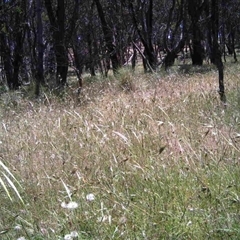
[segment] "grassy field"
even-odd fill
[[[225,67],[227,106],[221,104],[217,93],[218,83],[216,70],[208,66],[202,69],[172,68],[168,73],[144,74],[140,71],[133,74],[127,70],[121,70],[118,76],[107,79],[85,77],[85,86],[79,98],[75,93],[74,82],[60,97],[45,91],[38,101],[27,97],[25,91],[1,94],[0,106],[0,159],[8,169],[0,166],[1,178],[8,189],[12,202],[4,188],[0,186],[0,239],[150,239],[240,239],[240,85],[240,65],[230,64]],[[23,204],[10,183],[16,187],[24,202]],[[7,170],[15,176],[15,181]]]

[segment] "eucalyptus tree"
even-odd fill
[[[56,59],[57,66],[56,75],[56,82],[57,86],[64,86],[67,80],[68,66],[68,46],[70,42],[73,33],[75,29],[78,17],[79,7],[79,0],[70,1],[62,0],[50,1],[52,0],[44,0],[45,5],[50,24],[53,43]]]
[[[168,9],[168,15],[166,24],[165,29],[163,35],[163,40],[164,48],[166,52],[166,55],[163,61],[165,68],[166,69],[174,64],[174,62],[177,57],[178,53],[182,51],[185,45],[187,37],[187,0],[185,0],[179,1],[175,0],[170,1],[172,2],[166,1],[166,5],[165,9]]]
[[[4,70],[6,76],[8,88],[12,90],[17,89],[21,84],[19,76],[20,68],[23,61],[24,51],[24,44],[26,33],[28,27],[27,16],[27,12],[29,1],[25,0],[19,1],[15,0],[9,1],[5,0],[0,2],[0,11],[1,15],[0,20],[0,47]]]
[[[77,27],[74,29],[72,38],[70,42],[70,48],[72,51],[71,55],[73,62],[72,69],[73,67],[75,71],[79,81],[80,87],[82,87],[82,80],[81,76],[83,72],[84,68],[84,66],[88,65],[89,57],[88,49],[87,36],[93,32],[95,32],[94,31],[91,25],[91,19],[92,5],[94,4],[88,1],[82,1],[80,6],[79,9],[79,16],[80,14],[82,20],[81,24],[77,24]],[[92,75],[95,75],[94,68],[92,68],[93,70]],[[92,39],[92,36],[88,38]]]
[[[142,56],[143,60],[143,65],[146,72],[148,68],[152,71],[152,70],[156,70],[157,64],[157,54],[154,48],[153,37],[154,32],[153,31],[154,20],[153,11],[154,6],[153,4],[153,0],[146,0],[142,1],[140,0],[134,1],[128,0],[129,13],[132,17],[132,21],[141,42],[144,48],[144,50],[142,53],[139,48],[138,50]],[[134,46],[137,47],[137,45]]]
[[[222,56],[218,39],[219,35],[219,13],[220,11],[219,6],[220,8],[219,0],[212,0],[211,3],[211,23],[212,29],[211,27],[212,35],[212,59],[213,63],[217,66],[219,77],[218,75],[219,81],[219,92],[221,101],[225,103],[226,101],[225,91],[224,80],[224,68],[222,60]]]
[[[120,58],[117,51],[116,46],[114,43],[115,36],[116,32],[114,30],[109,24],[109,22],[106,17],[107,15],[103,8],[102,3],[101,5],[100,0],[94,0],[94,1],[96,5],[99,18],[101,22],[102,30],[104,36],[105,42],[109,56],[110,59],[112,64],[113,72],[116,73],[117,71],[121,66]]]
[[[127,26],[126,21],[128,17],[126,10],[124,7],[124,1],[122,2],[117,0],[109,1],[104,1],[100,2],[100,0],[94,0],[97,10],[99,18],[101,23],[101,27],[104,38],[106,49],[106,55],[105,56],[111,60],[112,68],[115,74],[118,70],[118,69],[122,67],[125,61],[125,52],[129,43],[129,33],[126,27]],[[107,65],[109,64],[106,58]]]
[[[44,67],[43,63],[44,51],[43,32],[43,23],[42,16],[43,8],[43,4],[42,0],[36,0],[36,10],[37,28],[37,35],[36,39],[37,45],[37,54],[36,59],[37,57],[36,66],[36,88],[35,92],[37,96],[40,94],[40,84],[44,85],[45,84],[44,75]]]
[[[226,45],[228,52],[228,54],[233,55],[234,59],[234,62],[237,62],[237,56],[235,48],[236,48],[236,41],[239,45],[239,34],[240,14],[239,16],[240,8],[240,2],[237,0],[222,0],[221,3],[222,13],[221,17],[221,21],[224,25],[224,36],[225,40],[224,42]]]
[[[205,54],[204,53],[204,47],[202,44],[204,37],[201,26],[200,20],[201,20],[204,7],[205,7],[206,1],[192,0],[188,0],[188,13],[190,17],[190,23],[191,41],[190,48],[191,52],[192,64],[195,65],[202,65]]]

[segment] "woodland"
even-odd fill
[[[180,58],[184,64],[186,57],[191,59],[190,64],[201,66],[206,61],[216,66],[218,70],[219,92],[221,100],[225,102],[224,75],[224,68],[223,63],[226,59],[226,55],[232,55],[232,62],[237,62],[236,49],[239,43],[239,12],[240,4],[238,0],[172,0],[168,1],[144,0],[93,0],[89,1],[81,0],[22,0],[3,0],[0,4],[0,41],[1,73],[0,84],[10,90],[15,90],[25,84],[34,83],[36,96],[40,95],[41,86],[53,87],[60,89],[68,84],[67,78],[70,67],[78,80],[79,88],[82,89],[82,73],[87,72],[92,76],[99,74],[107,76],[110,70],[115,73],[124,66],[130,66],[134,70],[136,65],[141,61],[145,72],[155,72],[162,68],[166,70],[174,64],[176,58]]]

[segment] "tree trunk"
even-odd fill
[[[178,42],[174,44],[174,36],[169,37],[169,33],[171,28],[172,20],[174,14],[174,10],[176,6],[176,0],[172,0],[172,5],[169,11],[168,19],[166,27],[163,33],[163,44],[165,49],[167,53],[164,59],[163,60],[163,65],[161,66],[164,66],[166,71],[170,66],[172,66],[173,65],[176,57],[179,52],[183,51],[185,45],[186,39],[186,1],[182,0],[180,7],[179,5],[180,11],[179,18],[175,26],[175,30],[172,32],[177,32],[178,29],[181,28],[181,36]],[[168,39],[170,42],[170,44],[168,44]]]
[[[155,52],[153,45],[152,37],[153,29],[153,0],[149,0],[149,5],[147,11],[142,13],[141,19],[137,19],[136,15],[136,11],[134,11],[134,7],[132,1],[129,2],[129,6],[132,16],[134,25],[136,29],[142,43],[144,47],[144,50],[142,58],[143,60],[143,66],[145,71],[150,68],[150,71],[156,70],[157,64],[157,55]],[[139,22],[141,22],[141,26],[140,27]],[[146,4],[148,3],[144,3],[142,4]]]
[[[192,51],[191,55],[192,59],[192,64],[195,65],[200,65],[200,67],[203,63],[204,49],[202,45],[200,40],[198,39],[200,39],[199,34],[194,31],[193,35],[192,44]]]
[[[132,49],[133,47],[133,54],[131,62],[132,66],[132,70],[135,71],[137,56],[137,50],[134,44],[133,45]]]
[[[232,27],[231,25],[229,28],[228,40],[227,44],[228,52],[231,56],[233,53],[234,61],[235,62],[237,62],[238,61],[235,49],[235,32]]]
[[[99,0],[94,0],[96,4],[98,13],[101,23],[104,36],[105,39],[108,52],[109,55],[111,60],[113,71],[115,73],[117,73],[118,70],[121,66],[120,61],[118,56],[117,51],[113,43],[113,33],[108,25],[106,21],[102,7]]]
[[[226,103],[225,89],[224,84],[224,69],[222,60],[221,55],[220,47],[218,42],[218,38],[219,20],[219,4],[218,0],[212,0],[211,10],[212,16],[211,16],[212,24],[212,28],[213,48],[213,53],[214,63],[217,67],[218,71],[219,85],[219,90],[220,100],[224,103]]]
[[[6,38],[6,34],[4,34],[1,30],[0,32],[0,42],[1,40],[0,48],[2,56],[3,64],[4,69],[7,81],[7,86],[8,84],[9,89],[12,89],[13,81],[13,68],[11,58],[11,53],[10,48],[8,42]]]
[[[20,67],[22,63],[23,59],[23,46],[26,30],[25,19],[26,21],[26,0],[25,0],[21,2],[21,5],[19,5],[21,11],[17,11],[15,21],[21,23],[21,26],[17,29],[16,36],[15,46],[13,56],[13,71],[14,69],[13,76],[13,80],[12,89],[14,90],[18,89],[21,84],[19,80],[19,73]]]
[[[204,49],[201,43],[202,35],[200,30],[199,23],[198,24],[203,8],[204,1],[203,3],[201,3],[197,0],[188,0],[188,12],[190,16],[191,21],[192,41],[191,56],[193,65],[202,65],[203,63],[204,53]]]
[[[37,58],[36,77],[36,85],[35,92],[36,96],[39,96],[40,92],[40,87],[41,83],[43,86],[45,83],[44,79],[43,60],[44,49],[43,38],[43,33],[42,14],[42,0],[37,0],[36,2],[37,14],[36,12],[37,18]]]
[[[96,76],[95,69],[95,58],[98,57],[93,54],[93,45],[92,40],[93,40],[91,35],[90,34],[89,32],[87,35],[87,41],[89,56],[89,67],[91,76]]]
[[[27,2],[25,1],[18,2],[12,7],[13,11],[10,12],[5,16],[1,18],[1,23],[0,40],[1,46],[0,46],[2,54],[4,69],[6,74],[7,82],[9,89],[13,90],[18,89],[21,84],[19,78],[19,73],[23,58],[23,45],[25,36],[26,28],[26,6]],[[14,19],[15,24],[19,24],[10,26],[7,21],[8,17],[8,14],[13,14],[12,19]],[[0,9],[2,13],[5,10],[1,4]],[[2,31],[2,26],[5,30],[6,32]],[[11,33],[13,33],[10,40]]]
[[[64,37],[66,33],[65,32],[65,7],[64,0],[58,0],[57,3],[56,18],[53,11],[52,4],[50,0],[45,0],[45,7],[46,7],[51,26],[52,34],[54,44],[54,49],[56,58],[57,66],[56,79],[56,83],[58,87],[63,86],[65,85],[67,80],[68,64],[68,53]]]

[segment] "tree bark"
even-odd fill
[[[163,60],[163,65],[166,71],[170,66],[172,66],[173,65],[178,53],[182,51],[184,48],[186,40],[186,1],[182,0],[180,6],[179,5],[180,11],[179,18],[177,22],[175,24],[175,28],[172,35],[169,39],[169,32],[171,28],[172,21],[174,10],[176,6],[176,0],[172,0],[172,5],[169,11],[167,24],[163,34],[163,44],[165,49],[167,53],[164,59]],[[180,26],[181,28],[181,36],[178,42],[174,43],[175,34]],[[168,39],[169,41],[170,39],[170,44],[168,44]]]
[[[7,81],[7,86],[8,84],[9,89],[12,89],[13,77],[13,68],[11,58],[11,52],[10,47],[6,38],[6,34],[0,31],[0,39],[1,43],[0,46],[3,63],[3,65]]]
[[[130,0],[129,5],[130,11],[132,15],[133,22],[141,41],[144,47],[144,51],[143,64],[145,71],[147,71],[149,65],[150,67],[150,71],[156,70],[157,64],[157,55],[155,52],[153,45],[152,35],[153,31],[153,0],[149,0],[149,5],[146,12],[142,11],[141,18],[142,19],[137,19],[136,15],[136,11],[134,11],[133,2]],[[139,23],[139,21],[141,23],[141,27]],[[146,4],[144,1],[143,5]],[[142,6],[143,10],[144,6]]]
[[[2,17],[1,22],[1,26],[3,23],[6,33],[1,28],[0,35],[1,51],[3,54],[3,63],[9,89],[14,90],[18,89],[21,84],[19,78],[19,73],[23,58],[23,46],[26,30],[26,9],[27,1],[25,0],[24,1],[18,2],[14,5],[9,5],[9,8],[6,14]],[[15,25],[10,26],[10,22],[8,24],[9,14],[13,15]],[[1,5],[1,12],[4,12],[5,9]],[[10,39],[9,35],[12,35],[12,38]]]
[[[205,2],[201,3],[201,6],[198,0],[188,0],[188,12],[190,16],[191,20],[192,41],[191,56],[193,65],[202,65],[203,63],[204,53],[204,49],[201,43],[202,38],[201,29],[200,31],[199,21]]]
[[[219,86],[219,90],[220,100],[224,103],[226,103],[225,89],[224,82],[224,68],[221,56],[221,52],[220,47],[218,42],[218,38],[219,20],[219,1],[217,0],[212,0],[211,11],[212,28],[213,48],[213,55],[214,63],[216,66],[218,70]]]
[[[64,37],[65,33],[65,7],[64,0],[58,0],[57,3],[56,17],[55,17],[52,6],[51,0],[45,0],[45,7],[46,7],[51,26],[53,40],[54,42],[54,47],[57,65],[56,78],[56,83],[58,87],[63,86],[65,85],[67,80],[68,64],[68,52],[66,46]]]
[[[42,13],[42,0],[36,0],[36,5],[37,11],[36,9],[37,21],[37,58],[36,77],[36,85],[35,92],[36,96],[39,96],[40,92],[40,87],[41,83],[43,86],[45,83],[44,79],[43,60],[44,51],[43,36],[43,32]]]
[[[118,54],[116,48],[113,43],[113,33],[107,23],[105,18],[102,6],[99,0],[93,0],[95,1],[98,13],[101,23],[104,36],[105,39],[108,52],[109,55],[111,60],[113,71],[115,73],[117,73],[118,70],[121,66]]]

